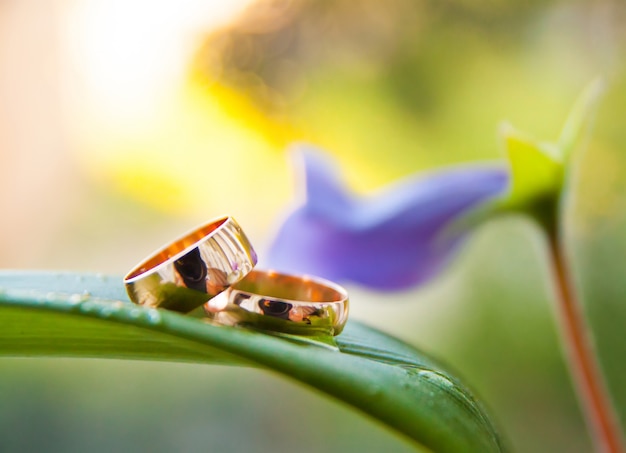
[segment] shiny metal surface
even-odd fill
[[[230,325],[246,325],[259,328],[303,335],[329,334],[338,335],[342,330],[348,318],[348,294],[344,288],[327,280],[310,276],[298,276],[263,270],[253,270],[244,278],[204,305],[207,316],[219,324]]]
[[[135,303],[152,307],[160,307],[182,312],[188,312],[200,306],[246,276],[256,264],[257,257],[249,241],[236,221],[230,217],[223,217],[196,228],[148,257],[129,272],[124,281],[130,299]]]

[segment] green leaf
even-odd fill
[[[355,322],[349,322],[344,331],[336,340],[336,348],[291,336],[279,336],[241,328],[215,326],[196,318],[164,310],[135,306],[128,301],[120,278],[81,274],[21,273],[1,272],[0,280],[0,356],[62,356],[135,359],[241,365],[267,368],[317,389],[362,411],[419,444],[436,452],[501,452],[503,448],[494,428],[481,406],[462,385],[439,365],[410,346],[383,333]]]
[[[550,145],[536,142],[523,136],[509,127],[504,127],[501,133],[504,141],[511,172],[511,183],[509,191],[503,204],[508,207],[522,207],[526,205],[534,205],[536,201],[552,194],[556,194],[561,187],[563,167],[558,150]]]
[[[502,128],[501,134],[504,140],[505,148],[511,171],[511,182],[508,194],[495,205],[497,210],[506,211],[524,211],[535,217],[540,223],[547,224],[551,229],[556,226],[554,218],[563,187],[565,174],[570,162],[573,150],[582,145],[590,130],[596,107],[603,85],[600,80],[595,80],[587,86],[575,103],[570,112],[557,142],[553,143],[542,142],[524,137],[509,126]]]
[[[530,215],[551,235],[559,228],[557,218],[560,200],[573,152],[584,144],[590,130],[598,101],[603,89],[603,82],[599,79],[589,84],[579,97],[570,112],[557,142],[553,143],[537,141],[517,131],[506,123],[499,129],[510,170],[510,181],[507,193],[499,198],[470,212],[451,226],[447,232],[447,237],[458,237],[487,220],[501,214],[515,212]]]

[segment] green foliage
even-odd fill
[[[501,127],[500,133],[510,171],[510,179],[508,191],[505,195],[491,203],[479,208],[455,224],[450,230],[450,234],[458,234],[467,231],[477,224],[504,213],[522,213],[528,215],[538,222],[549,235],[554,236],[560,227],[559,212],[562,197],[573,154],[586,140],[595,111],[595,107],[602,90],[601,80],[596,80],[585,89],[570,112],[559,138],[555,143],[539,141],[526,136],[507,124]]]
[[[545,143],[527,138],[507,127],[503,128],[502,135],[511,172],[510,188],[508,194],[493,206],[498,211],[522,211],[534,217],[546,230],[549,234],[555,234],[557,226],[557,212],[563,189],[567,170],[574,150],[583,143],[592,121],[596,103],[601,91],[601,82],[597,80],[590,84],[580,97],[572,109],[566,121],[559,139],[556,143]]]
[[[553,231],[556,220],[556,205],[562,185],[564,169],[560,151],[557,147],[537,142],[527,138],[507,127],[503,129],[502,135],[511,171],[511,180],[508,194],[491,207],[498,212],[521,211],[532,216],[549,231]]]
[[[0,272],[0,356],[61,356],[132,359],[244,365],[266,368],[304,383],[357,408],[421,445],[438,452],[501,452],[503,448],[492,424],[479,404],[459,382],[432,360],[410,346],[382,333],[355,322],[349,323],[343,334],[336,339],[336,347],[302,340],[294,336],[279,336],[252,330],[211,325],[199,319],[172,312],[137,306],[128,302],[119,278],[80,274],[24,273]]]

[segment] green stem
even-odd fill
[[[571,374],[582,408],[583,413],[590,430],[597,452],[608,453],[624,453],[626,450],[616,414],[611,404],[606,386],[596,359],[580,304],[576,298],[570,271],[567,266],[562,245],[555,234],[550,237],[550,254],[553,267],[557,294],[557,312],[561,327],[563,342]]]

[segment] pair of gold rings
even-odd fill
[[[152,254],[129,272],[123,280],[131,300],[137,304],[188,313],[202,306],[205,317],[219,324],[228,325],[244,325],[289,333],[311,335],[324,333],[339,334],[347,321],[348,305],[347,292],[340,286],[318,277],[289,275],[269,270],[254,270],[257,260],[256,254],[244,232],[232,217],[223,217],[198,227]]]

